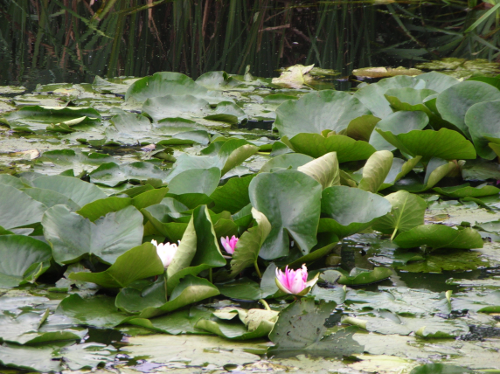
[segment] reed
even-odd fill
[[[432,7],[425,1],[396,2],[380,5],[359,1],[325,1],[313,0],[300,5],[290,0],[116,0],[99,1],[90,6],[90,0],[0,0],[0,84],[20,84],[36,80],[43,83],[66,81],[91,81],[95,75],[108,76],[142,76],[163,70],[178,71],[196,77],[207,71],[220,70],[241,74],[249,64],[254,75],[273,76],[278,68],[299,63],[334,69],[347,76],[355,68],[364,66],[406,64],[425,59],[450,56],[474,58],[500,59],[499,0],[490,0],[478,4],[477,0],[436,1]]]

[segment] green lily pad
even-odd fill
[[[142,78],[134,82],[128,89],[125,98],[126,101],[133,99],[140,102],[143,102],[150,98],[161,97],[167,95],[191,95],[208,100],[211,104],[224,100],[224,97],[217,92],[208,90],[204,87],[198,84],[184,74],[173,72],[159,72],[150,76]]]
[[[357,141],[347,136],[337,134],[330,132],[325,135],[319,134],[311,134],[303,133],[296,135],[290,139],[284,136],[281,140],[296,152],[305,154],[317,158],[331,152],[336,152],[339,163],[351,161],[365,160],[376,151],[375,148],[365,141]]]
[[[296,169],[301,166],[309,162],[314,160],[314,158],[300,153],[285,153],[272,158],[261,167],[260,172],[270,172],[275,171],[279,169]]]
[[[472,229],[468,228],[461,230],[457,230],[448,226],[435,224],[433,225],[423,225],[417,226],[405,232],[399,234],[393,241],[401,248],[409,248],[418,247],[422,245],[426,245],[434,249],[441,248],[469,249],[474,248],[483,248],[483,243],[482,238],[478,232]]]
[[[97,343],[83,343],[62,348],[55,356],[62,356],[65,363],[70,370],[89,369],[94,369],[100,365],[110,363],[115,361],[117,350],[112,346],[106,346],[105,344]]]
[[[379,190],[386,178],[391,168],[393,161],[393,156],[392,152],[385,150],[374,152],[370,157],[369,157],[363,169],[363,175],[358,185],[359,189],[375,193]]]
[[[219,213],[223,211],[228,211],[233,214],[237,212],[250,203],[250,200],[248,194],[248,187],[251,181],[256,176],[253,174],[241,177],[235,177],[228,179],[224,185],[217,187],[210,196],[215,205],[211,208],[215,213]]]
[[[378,122],[380,122],[380,118],[376,117],[372,115],[363,115],[352,120],[349,124],[345,131],[345,135],[346,135],[356,140],[362,140],[368,142],[373,131]]]
[[[214,167],[209,169],[193,169],[187,170],[178,174],[169,182],[168,186],[169,190],[168,189],[169,194],[182,195],[192,193],[198,193],[207,195],[211,195],[217,187],[221,176],[220,168]]]
[[[45,130],[48,125],[63,123],[70,125],[77,123],[88,123],[92,124],[100,121],[101,116],[98,111],[92,108],[74,108],[70,107],[62,108],[50,108],[39,106],[26,106],[16,111],[5,115],[1,122],[3,122],[10,126],[13,130],[24,131],[30,131]]]
[[[96,283],[102,287],[109,288],[119,288],[124,287],[138,280],[162,274],[164,270],[162,263],[156,252],[156,247],[150,243],[146,243],[133,248],[119,256],[110,268],[103,272],[97,273],[80,272],[78,273],[71,273],[68,278],[74,280],[79,281]]]
[[[409,132],[413,130],[423,130],[429,122],[429,118],[424,112],[416,111],[399,111],[389,115],[385,118],[377,123],[376,128],[377,128],[383,131],[388,131],[395,135]],[[391,151],[396,149],[397,147],[386,140],[384,138],[378,131],[372,131],[369,142],[376,150],[387,150]]]
[[[500,114],[500,99],[495,101],[485,101],[472,105],[465,114],[465,123],[469,130],[473,142],[477,152],[480,157],[490,160],[494,159],[497,155],[495,149],[500,141],[500,131],[498,128],[498,117]],[[493,142],[496,146],[491,147],[489,142]]]
[[[269,349],[267,353],[280,357],[286,357],[295,356],[299,354],[306,354],[314,356],[329,357],[336,357],[338,358],[356,353],[361,353],[363,349],[352,337],[353,331],[346,329],[340,330],[333,334],[325,336],[326,328],[324,325],[325,321],[331,314],[336,304],[333,302],[326,303],[322,302],[318,305],[311,299],[302,299],[294,302],[282,311],[277,322],[269,337],[275,346]]]
[[[276,110],[276,120],[274,126],[279,130],[281,137],[286,136],[291,138],[300,133],[320,133],[325,130],[332,130],[338,132],[348,127],[349,123],[354,119],[363,115],[367,115],[371,114],[356,97],[344,92],[325,90],[304,95],[298,100],[288,101],[280,105]]]
[[[360,100],[364,105],[367,108],[377,117],[383,119],[393,113],[389,103],[384,95],[389,89],[409,87],[417,89],[421,89],[426,88],[426,82],[413,77],[403,76],[398,76],[391,78],[383,79],[376,83],[365,85],[355,92],[354,96]]]
[[[253,207],[264,214],[270,222],[272,229],[267,238],[264,242],[260,251],[260,257],[267,259],[273,259],[287,255],[289,251],[289,241],[293,239],[304,255],[316,244],[316,234],[320,211],[320,203],[321,185],[310,177],[298,171],[292,170],[283,170],[272,173],[261,173],[252,180],[249,187],[249,196]]]
[[[195,209],[187,227],[182,237],[179,247],[167,269],[167,291],[169,295],[179,282],[181,278],[187,275],[197,275],[202,271],[211,268],[224,266],[226,262],[220,251],[211,219],[206,206],[202,206]]]
[[[389,313],[383,313],[381,316],[375,316],[361,315],[357,317],[346,317],[342,322],[356,325],[369,331],[388,335],[392,334],[407,335],[413,332],[418,336],[424,338],[454,338],[465,334],[469,332],[469,328],[464,321],[448,320],[434,316],[426,316],[426,318],[416,318],[399,316]]]
[[[222,295],[227,297],[239,300],[255,300],[264,299],[276,296],[284,296],[283,292],[279,291],[275,281],[276,275],[276,266],[274,263],[270,263],[263,275],[260,284],[247,278],[241,278],[224,283],[216,284]]]
[[[174,335],[183,334],[209,334],[211,333],[195,327],[196,323],[201,319],[208,319],[212,316],[212,311],[202,306],[192,306],[192,307],[175,311],[164,316],[161,316],[149,319],[139,318],[135,318],[126,322],[129,324],[136,325],[156,331]]]
[[[340,185],[339,164],[337,158],[336,152],[332,152],[324,155],[303,165],[298,167],[297,170],[311,177],[317,181],[321,184],[324,189],[333,185]]]
[[[324,189],[321,202],[321,208],[322,214],[329,218],[321,218],[318,232],[324,232],[331,231],[340,237],[344,237],[349,236],[366,228],[372,225],[373,221],[377,218],[387,214],[391,209],[391,205],[389,201],[384,198],[372,193],[355,188],[344,186],[335,186]]]
[[[258,151],[258,147],[242,139],[227,139],[229,140],[218,141],[213,143],[202,151],[200,156],[185,154],[180,155],[166,179],[167,182],[171,181],[175,176],[184,171],[192,169],[208,169],[212,167],[218,167],[221,171],[222,176],[232,169],[240,164]]]
[[[66,317],[72,322],[76,324],[106,328],[111,328],[127,321],[130,317],[123,313],[118,311],[113,298],[105,296],[95,296],[91,298],[85,299],[77,294],[72,294],[61,301],[56,310],[56,315],[62,315]]]
[[[274,321],[271,320],[276,318],[278,313],[279,312],[255,309],[250,309],[244,314],[258,314],[254,312],[267,313],[267,319],[261,318],[258,324],[252,328],[241,323],[237,323],[226,321],[222,319],[211,320],[205,319],[199,320],[195,327],[197,327],[215,334],[230,340],[246,340],[265,337],[270,333],[274,326]]]
[[[168,174],[154,164],[149,162],[136,162],[128,164],[123,164],[119,165],[113,162],[109,162],[101,165],[89,174],[92,183],[101,184],[106,186],[115,187],[130,180],[137,181],[146,180],[150,178],[165,179]]]
[[[139,290],[135,293],[131,291],[135,290],[130,288],[124,289],[129,291],[127,296],[119,297],[116,302],[118,307],[130,311],[140,311],[139,318],[149,318],[164,314],[181,308],[187,305],[201,301],[207,298],[213,297],[219,295],[219,290],[211,283],[207,280],[190,275],[186,275],[173,290],[168,301],[162,305],[157,306],[145,306]]]
[[[472,143],[466,139],[458,132],[444,128],[442,128],[438,131],[430,130],[413,130],[407,133],[394,135],[389,131],[375,130],[381,135],[390,143],[397,147],[400,151],[413,156],[422,156],[422,162],[426,163],[433,157],[449,160],[458,159],[476,159],[476,153]]]
[[[59,263],[65,264],[77,261],[86,255],[97,255],[102,261],[113,264],[119,256],[130,249],[141,244],[143,232],[143,216],[135,207],[129,206],[117,212],[110,213],[92,222],[88,219],[70,211],[66,206],[56,205],[47,210],[42,220],[45,238],[52,245],[54,260]]]
[[[424,224],[424,216],[427,206],[426,201],[416,195],[403,190],[384,196],[392,205],[391,211],[384,216],[377,219],[373,225],[373,229],[380,231],[386,234],[392,234],[392,239],[398,231],[401,232],[407,231],[417,226]]]
[[[32,283],[49,268],[52,256],[51,249],[46,243],[31,237],[20,235],[0,235],[0,286],[5,288],[16,287],[22,284],[30,282]]]
[[[359,268],[354,267],[348,274],[346,271],[340,270],[340,276],[337,282],[342,285],[355,286],[370,284],[374,283],[379,282],[388,278],[393,275],[393,271],[389,268],[381,267],[376,267],[372,270]]]
[[[69,198],[81,207],[95,200],[105,198],[108,196],[96,186],[90,183],[85,182],[77,178],[62,176],[43,176],[37,178],[32,182],[34,187],[56,191]]]
[[[167,118],[186,118],[184,119],[200,118],[204,117],[211,113],[211,109],[208,101],[189,94],[187,95],[168,95],[160,97],[155,97],[147,99],[142,108],[143,112],[150,116],[155,122]]]
[[[30,371],[33,370],[44,372],[59,372],[62,368],[61,362],[57,360],[53,360],[53,348],[49,347],[31,347],[15,345],[3,345],[0,354],[0,362],[7,367],[13,367]]]
[[[16,188],[5,184],[0,184],[0,210],[2,213],[0,216],[0,226],[5,229],[9,229],[29,225],[35,223],[40,222],[47,207]]]
[[[500,91],[491,85],[482,82],[472,81],[465,81],[452,86],[441,93],[437,96],[436,106],[443,119],[451,123],[460,129],[465,134],[469,134],[469,129],[465,122],[466,113],[470,107],[479,102],[487,101],[500,100]]]
[[[232,256],[231,264],[231,276],[233,277],[240,273],[244,269],[250,266],[254,265],[257,267],[257,262],[260,250],[271,230],[271,226],[265,215],[253,208],[252,209],[252,215],[256,222],[256,225],[242,234],[238,241],[234,252]]]
[[[499,195],[500,191],[497,187],[490,185],[483,185],[475,187],[471,187],[470,184],[466,183],[458,186],[449,187],[435,188],[433,190],[439,193],[448,197],[454,198],[475,197],[480,197],[494,195]]]

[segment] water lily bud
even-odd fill
[[[228,236],[224,238],[225,237],[221,237],[221,243],[223,247],[227,253],[232,255],[234,253],[236,245],[239,239],[233,235],[230,240]]]
[[[315,276],[315,278],[308,282],[307,280],[308,276],[308,272],[307,267],[303,263],[302,268],[295,270],[290,270],[287,265],[284,272],[277,268],[275,281],[279,289],[289,294],[297,295],[302,296],[308,293],[311,287],[314,286],[318,279],[319,273]]]
[[[158,244],[156,240],[152,239],[151,242],[156,247],[157,253],[161,260],[163,264],[164,268],[167,268],[170,264],[178,248],[178,245],[174,243],[162,243]],[[179,243],[180,245],[180,240]]]

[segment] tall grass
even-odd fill
[[[94,75],[109,76],[142,76],[164,70],[183,72],[193,77],[212,70],[224,70],[231,73],[242,73],[249,64],[254,75],[273,76],[278,68],[299,63],[312,64],[349,74],[353,68],[380,64],[384,65],[450,55],[499,59],[500,33],[498,11],[478,23],[478,19],[493,6],[473,0],[437,1],[433,6],[420,0],[382,5],[357,1],[318,1],[300,2],[289,0],[119,0],[96,1],[91,7],[89,0],[0,0],[0,84],[12,83],[69,81],[91,81]]]

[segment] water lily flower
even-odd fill
[[[230,240],[228,236],[224,237],[221,237],[221,243],[223,247],[227,253],[232,255],[234,253],[236,245],[239,239],[235,236],[233,235]]]
[[[156,240],[152,239],[151,242],[156,248],[158,256],[159,256],[163,264],[164,268],[167,268],[170,264],[178,248],[178,245],[174,243],[162,243],[158,244]],[[180,245],[180,240],[179,243]]]
[[[295,295],[302,296],[308,293],[310,289],[317,281],[319,277],[319,272],[315,277],[315,278],[308,282],[307,280],[308,276],[308,272],[307,267],[303,263],[302,268],[294,270],[290,270],[287,265],[284,272],[277,268],[275,281],[279,289],[284,292]]]

